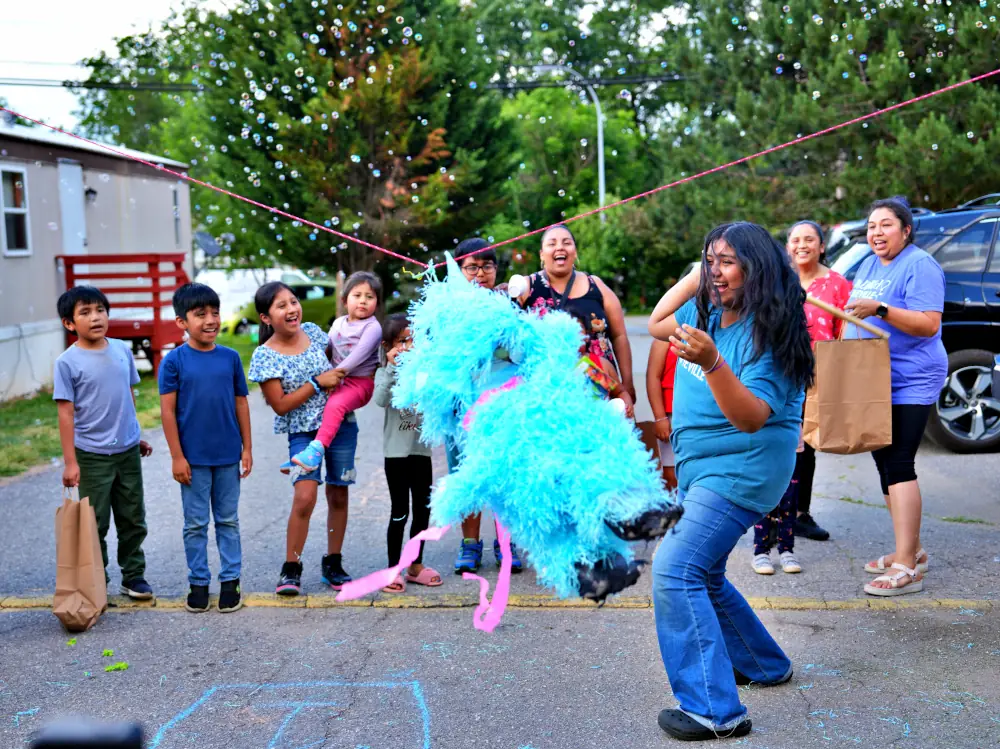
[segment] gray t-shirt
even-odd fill
[[[119,454],[137,445],[140,439],[140,429],[130,388],[140,381],[129,344],[121,340],[108,338],[106,347],[99,350],[84,349],[75,344],[62,353],[55,362],[53,400],[73,402],[74,408],[75,447],[83,451],[106,455]]]
[[[377,406],[384,408],[383,449],[385,458],[401,458],[413,455],[431,456],[431,448],[420,440],[421,416],[413,412],[397,409],[391,405],[391,393],[396,377],[396,368],[392,363],[375,371],[375,386],[372,399]]]

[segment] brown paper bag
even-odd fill
[[[840,318],[851,322],[876,334],[878,338],[822,341],[815,344],[816,374],[814,386],[807,392],[803,422],[803,440],[818,451],[839,454],[853,454],[867,452],[887,446],[892,443],[892,400],[889,343],[884,331],[838,309],[810,297],[809,302]]]
[[[87,497],[75,502],[67,489],[64,493],[63,505],[57,510],[55,523],[57,564],[56,587],[53,603],[53,612],[69,632],[82,632],[94,625],[107,606],[107,589],[95,513]]]

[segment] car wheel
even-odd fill
[[[983,350],[964,350],[949,354],[948,378],[930,415],[927,434],[939,445],[955,452],[982,452],[1000,448],[1000,393],[994,393],[992,372],[994,365],[994,354]]]

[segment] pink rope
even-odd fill
[[[797,144],[826,135],[840,129],[880,116],[884,114],[988,78],[1000,74],[1000,68],[990,72],[973,77],[937,90],[855,118],[810,134],[796,138],[781,144],[712,168],[641,193],[549,225],[468,253],[455,259],[459,262],[464,258],[504,246],[546,231],[555,226],[567,224],[675,187],[776,152]],[[434,266],[438,267],[444,265],[443,261]]]
[[[254,206],[344,239],[407,262],[411,262],[423,267],[428,267],[427,264],[377,245],[340,232],[231,191],[211,184],[177,171],[119,150],[109,145],[97,142],[69,132],[35,119],[31,118],[0,105],[0,111],[6,111],[12,115],[70,137],[101,148],[124,158],[137,162],[187,181],[226,195]]]
[[[847,127],[986,79],[1000,74],[1000,68],[875,111],[732,161],[618,201],[496,243],[456,258],[457,260],[501,247],[544,232],[557,225],[570,223],[626,204],[776,152]],[[0,107],[0,111],[5,111],[12,115],[145,165],[268,211],[346,240],[407,262],[427,268],[444,266],[444,262],[430,265],[380,246],[340,232],[238,194],[119,150],[111,146],[91,140],[21,114],[6,107]]]

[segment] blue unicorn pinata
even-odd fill
[[[658,470],[631,423],[607,401],[596,396],[592,385],[576,367],[583,334],[577,321],[562,312],[540,316],[517,309],[506,295],[487,290],[466,280],[449,254],[446,280],[429,279],[410,309],[413,348],[400,356],[392,405],[419,412],[423,418],[422,437],[428,444],[457,443],[463,455],[457,471],[438,482],[431,497],[432,523],[448,526],[490,506],[535,567],[539,581],[564,598],[579,596],[601,601],[638,580],[640,565],[634,560],[628,542],[660,537],[679,520],[682,510],[662,484]]]

